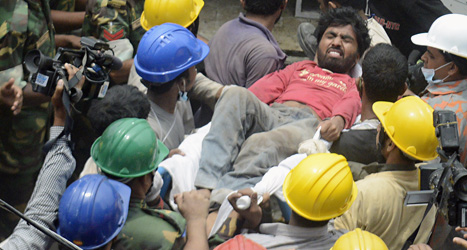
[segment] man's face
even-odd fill
[[[318,65],[322,68],[330,70],[336,73],[348,73],[352,67],[356,64],[359,59],[358,50],[358,45],[356,35],[351,25],[344,26],[328,27],[324,33],[319,44],[317,53],[318,61]]]
[[[436,70],[433,79],[442,79],[448,75],[448,72],[450,68],[449,64],[444,67],[440,67],[447,63],[444,57],[441,52],[437,49],[432,47],[427,47],[427,51],[422,55],[421,59],[422,59],[424,63],[424,67],[428,69],[435,69],[439,68],[440,69]]]
[[[196,74],[197,74],[197,70],[195,66],[193,66],[189,68],[189,77],[187,82],[186,83],[186,90],[184,91],[190,91],[192,88],[195,82]]]

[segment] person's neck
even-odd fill
[[[375,113],[374,113],[372,108],[373,102],[368,101],[364,99],[363,98],[362,103],[361,120],[362,122],[366,120],[373,119],[377,119],[377,117]]]
[[[386,160],[386,164],[391,164],[404,165],[413,166],[414,164],[414,162],[405,158],[402,157],[402,153],[400,150],[396,149],[395,148],[394,152],[391,152],[388,156]]]
[[[266,27],[269,31],[272,31],[274,27],[276,19],[278,18],[278,15],[275,14],[267,16],[262,15],[258,15],[250,13],[247,12],[245,15],[246,18],[259,23]]]
[[[163,94],[158,94],[148,89],[147,96],[149,100],[157,105],[167,112],[171,114],[173,114],[175,110],[176,104],[178,100],[178,91],[172,89],[175,89],[173,88],[167,92]]]
[[[304,218],[292,211],[289,223],[287,224],[294,226],[309,228],[321,227],[327,225],[328,223],[328,221],[312,221]]]

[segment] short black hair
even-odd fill
[[[358,47],[358,51],[360,58],[365,51],[370,45],[371,40],[368,33],[368,29],[365,22],[358,14],[356,10],[350,7],[341,7],[343,8],[330,9],[326,12],[321,14],[315,33],[319,44],[325,32],[328,27],[333,27],[351,25],[356,35]]]
[[[284,0],[244,0],[245,4],[244,9],[249,13],[260,15],[268,16],[273,14],[284,4]]]
[[[172,88],[175,83],[176,82],[184,78],[188,78],[189,76],[189,69],[187,69],[172,80],[168,82],[162,83],[155,83],[141,79],[141,83],[149,89],[157,94],[163,94],[167,92]]]
[[[369,100],[373,102],[380,101],[384,101],[393,102],[397,101],[398,96],[402,95],[405,90],[405,82],[408,75],[408,65],[406,57],[396,48],[388,44],[380,43],[367,51],[362,63],[362,76],[364,83],[365,92]]]
[[[459,69],[459,73],[463,76],[467,76],[467,58],[465,58],[449,53],[442,50],[439,50],[440,52],[443,56],[446,62],[450,62],[452,61]]]
[[[107,92],[104,98],[100,100],[96,100],[92,103],[87,115],[90,121],[92,126],[98,135],[101,135],[108,126],[115,121],[124,118],[138,118],[145,119],[148,117],[150,110],[150,104],[145,94],[139,91],[135,86],[127,85],[117,85],[110,88]]]

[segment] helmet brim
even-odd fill
[[[395,104],[391,102],[379,101],[373,104],[372,108],[374,112],[378,118],[380,122],[382,127],[385,129],[386,133],[388,136],[394,143],[398,148],[402,150],[403,146],[399,143],[401,142],[396,141],[391,133],[391,129],[388,128],[386,120],[386,114],[391,108],[391,107]],[[437,153],[433,155],[425,156],[416,155],[416,154],[403,150],[405,154],[406,154],[415,159],[422,161],[427,161],[435,159],[438,155]],[[407,98],[412,98],[410,97],[404,97]],[[418,97],[413,97],[416,98],[420,98]]]
[[[432,47],[449,53],[460,57],[467,58],[465,54],[462,54],[457,51],[455,51],[445,48],[442,47],[438,44],[431,42],[428,38],[428,33],[422,33],[414,35],[411,38],[412,43],[416,44],[415,45]]]

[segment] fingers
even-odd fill
[[[57,85],[54,93],[52,97],[52,102],[54,106],[61,106],[63,105],[62,101],[63,85],[64,84],[63,80],[60,79],[57,83]]]
[[[178,148],[176,148],[171,150],[170,151],[168,157],[169,158],[171,158],[173,155],[178,154],[182,156],[185,156],[185,153]]]
[[[4,85],[5,90],[10,90],[14,84],[14,78],[10,78],[8,82],[5,84]]]
[[[68,76],[68,80],[72,79],[74,75],[78,72],[80,68],[78,68],[71,64],[67,63],[64,64],[66,71],[67,69]],[[85,81],[85,77],[81,77],[80,81],[76,84],[75,88],[80,89],[82,89],[82,85],[83,86]],[[83,67],[82,65],[81,67]]]
[[[453,238],[453,243],[454,243],[465,248],[467,248],[467,241],[464,239],[458,237],[454,237],[456,238]]]

